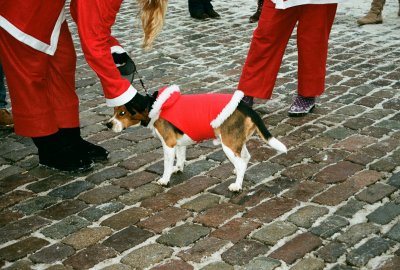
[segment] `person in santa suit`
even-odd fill
[[[325,86],[326,66],[328,47],[328,41],[332,25],[335,17],[337,4],[344,0],[264,0],[258,25],[254,32],[248,54],[239,80],[238,89],[245,93],[244,101],[249,105],[253,106],[253,98],[270,99],[287,44],[295,26],[297,25],[298,73],[298,93],[289,109],[289,116],[302,116],[310,112],[315,106],[315,98],[319,96],[324,92]]]
[[[0,2],[0,58],[8,84],[14,120],[15,133],[21,136],[30,137],[38,149],[39,163],[57,169],[67,171],[83,171],[93,167],[93,161],[106,160],[109,152],[101,147],[81,139],[79,117],[79,101],[75,91],[76,55],[71,35],[65,17],[65,0],[6,0]],[[116,64],[122,65],[130,59],[116,39],[111,36],[111,28],[123,0],[72,0],[70,10],[77,24],[84,54],[87,61],[100,78],[107,104],[112,107],[122,105],[130,101],[137,93],[128,80],[122,77]],[[162,28],[167,0],[137,0],[140,5],[144,35],[144,47],[150,48],[155,38]]]

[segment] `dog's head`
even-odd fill
[[[120,132],[125,129],[132,126],[140,126],[138,125],[147,126],[150,121],[149,112],[151,107],[155,100],[156,93],[152,96],[147,95],[143,96],[137,93],[133,99],[126,104],[118,107],[114,107],[114,114],[112,118],[105,123],[107,127],[111,129],[115,132]]]

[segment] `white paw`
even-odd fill
[[[241,185],[240,185],[236,183],[231,183],[233,184],[229,185],[228,189],[233,192],[236,192],[241,190],[242,189]]]
[[[158,180],[157,183],[158,184],[163,186],[168,185],[169,181],[169,179],[162,178]]]
[[[232,173],[233,171],[233,174],[236,174],[236,169],[233,169]]]

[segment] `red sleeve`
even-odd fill
[[[100,79],[108,106],[117,106],[122,105],[129,101],[133,96],[135,91],[132,91],[133,88],[128,80],[124,79],[120,74],[113,60],[111,53],[111,47],[120,44],[111,35],[111,28],[115,21],[116,15],[118,13],[122,0],[71,0],[71,14],[77,25],[79,35],[83,52],[87,62],[96,73]]]

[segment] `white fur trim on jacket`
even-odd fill
[[[112,46],[111,49],[111,53],[115,53],[119,54],[126,53],[126,51],[120,46],[114,45],[116,46]]]
[[[64,22],[66,18],[64,8],[63,8],[60,13],[53,30],[50,39],[50,45],[28,34],[23,32],[2,16],[0,16],[0,28],[2,28],[15,38],[21,42],[37,50],[50,55],[54,55],[57,48],[60,32],[61,26],[63,22]]]
[[[285,9],[296,6],[308,4],[327,4],[340,3],[345,1],[343,0],[272,0],[273,3],[275,3],[275,8],[278,9]]]
[[[179,86],[175,85],[170,85],[172,86],[167,87],[157,98],[155,102],[153,104],[152,108],[149,113],[149,117],[153,120],[157,120],[161,112],[161,109],[163,105],[170,97],[174,92],[180,92]]]
[[[232,98],[224,108],[214,120],[210,123],[213,128],[216,128],[220,126],[236,109],[238,105],[242,98],[243,98],[244,94],[241,90],[236,90],[233,95]]]
[[[136,95],[137,91],[131,84],[128,89],[121,95],[115,98],[111,99],[106,99],[106,102],[107,106],[112,107],[120,106],[125,104],[128,102]]]

